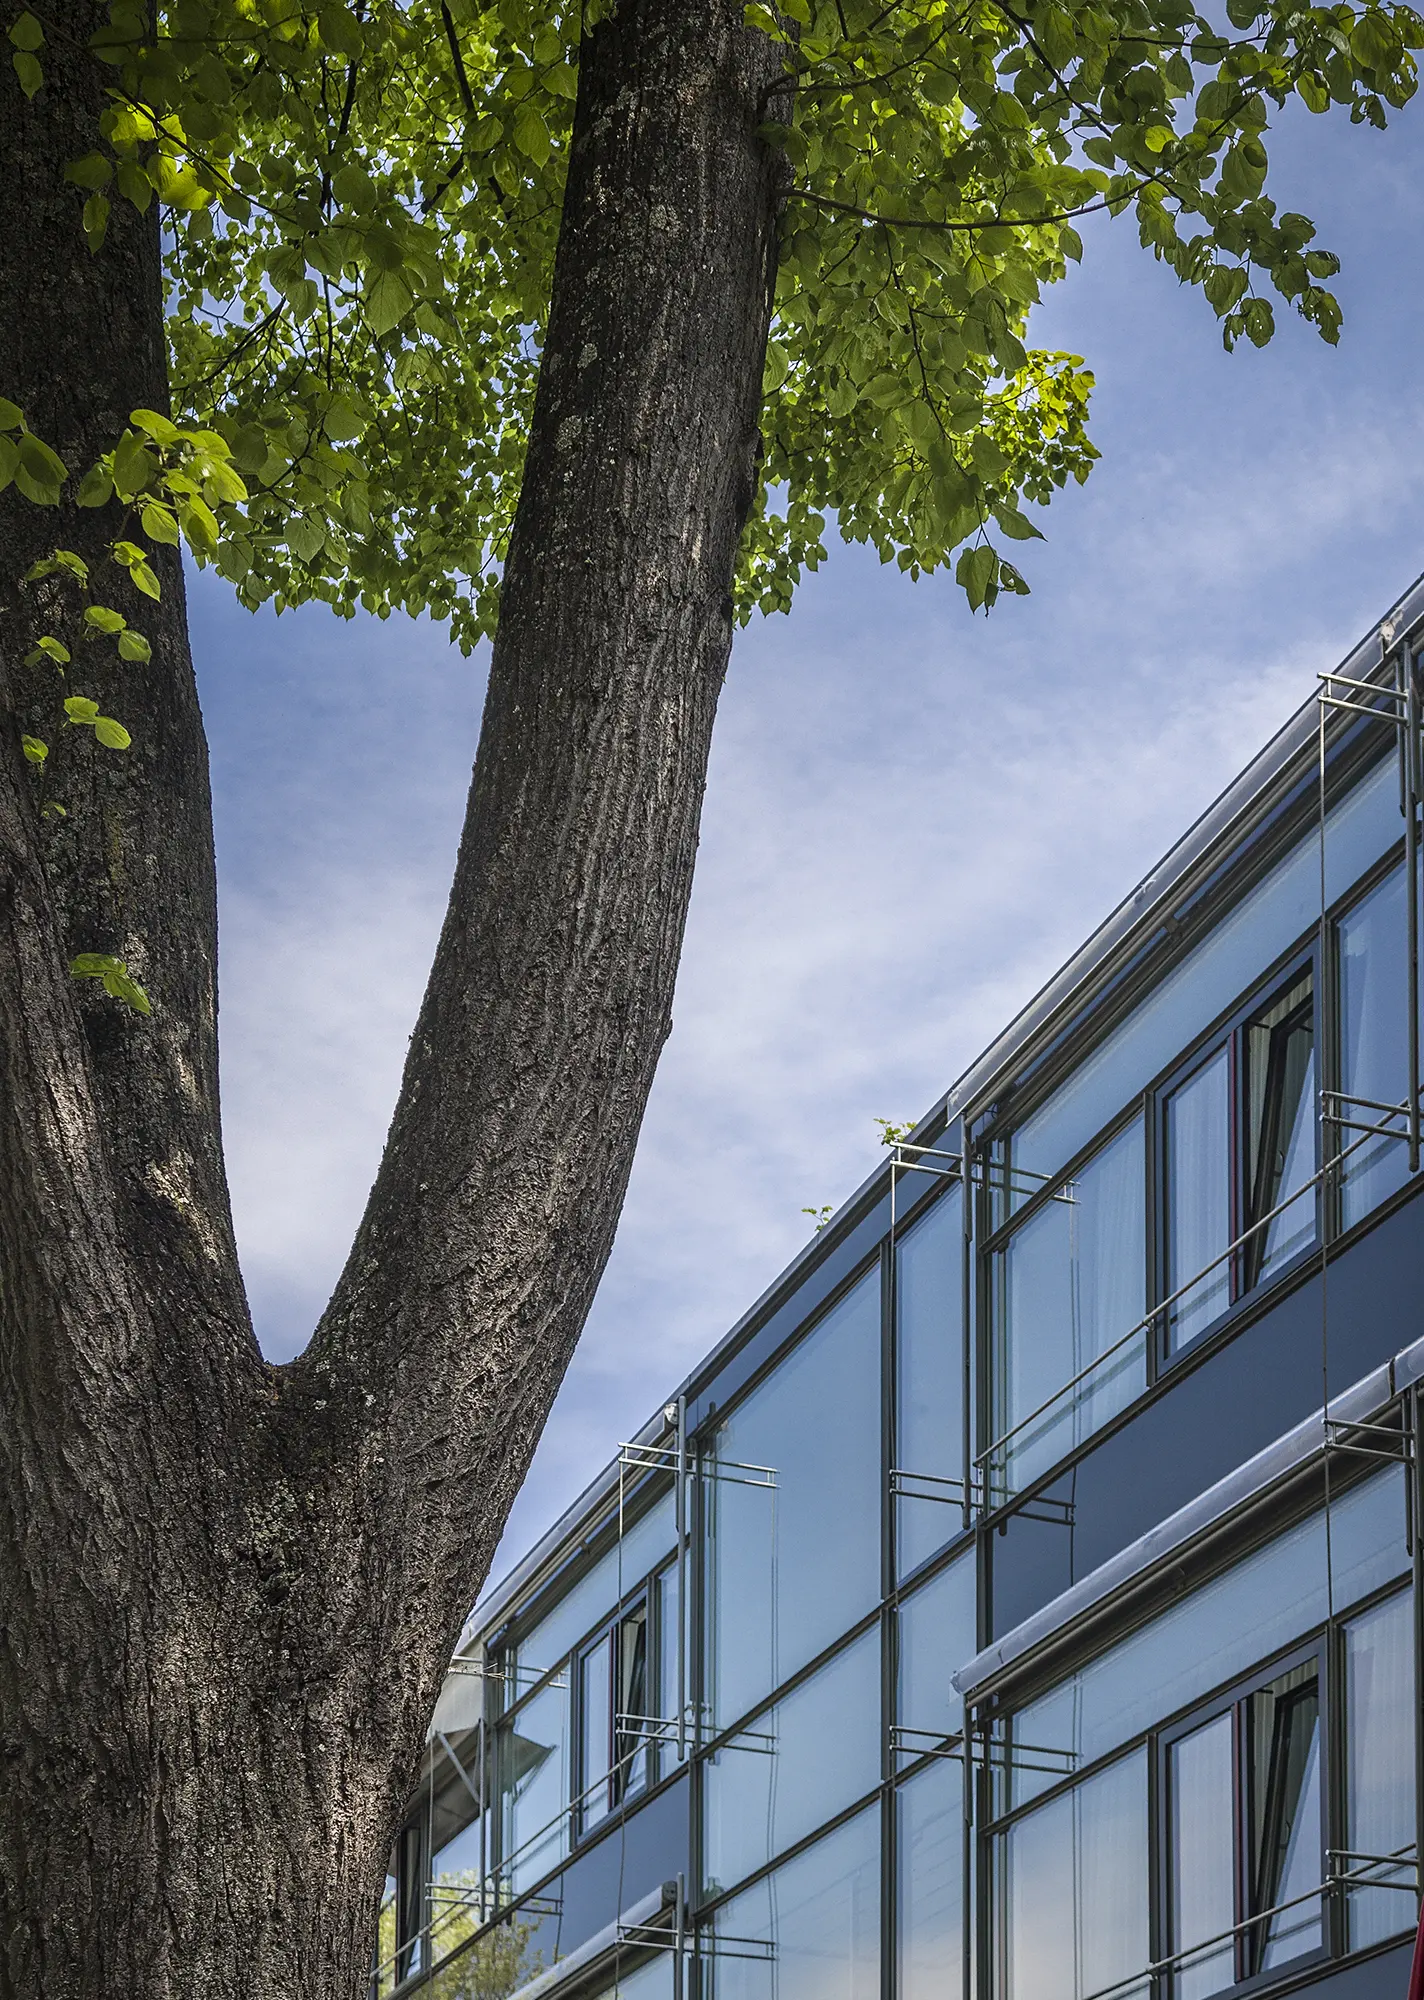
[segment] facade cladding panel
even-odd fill
[[[1424,594],[1420,584],[1085,948],[866,1183],[568,1514],[472,1615],[438,1706],[420,1784],[391,1858],[370,2000],[597,2000],[1194,2000],[1319,1989],[1320,2000],[1402,2000],[1418,1901],[1421,1484],[1415,1441],[1424,1382],[1424,1216],[1419,1141],[1419,802],[1410,796]]]

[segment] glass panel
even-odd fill
[[[680,1586],[678,1569],[675,1565],[662,1572],[658,1580],[658,1616],[660,1663],[657,1713],[675,1724],[678,1719],[679,1691],[679,1654]],[[661,1732],[660,1763],[664,1771],[670,1770],[680,1757],[676,1728]]]
[[[1275,1912],[1246,1934],[1250,1971],[1268,1970],[1321,1946],[1321,1887],[1324,1866],[1320,1788],[1320,1720],[1318,1667],[1313,1660],[1291,1670],[1251,1696],[1246,1705],[1250,1764],[1249,1803],[1252,1843],[1252,1912]]]
[[[372,1983],[372,2000],[382,2000],[394,1987],[396,1980],[397,1858],[394,1849],[389,1859],[378,1911],[377,1938]]]
[[[874,1628],[774,1707],[758,1716],[703,1764],[704,1864],[708,1896],[725,1890],[876,1785],[880,1777],[880,1649],[878,1629]]]
[[[1230,1303],[1230,1260],[1215,1262],[1233,1241],[1231,1191],[1231,1071],[1229,1046],[1224,1046],[1167,1100],[1165,1129],[1167,1189],[1167,1269],[1165,1295],[1170,1297],[1199,1273],[1205,1274],[1174,1304],[1169,1316],[1169,1348],[1175,1352],[1213,1322]]]
[[[964,1825],[961,1764],[951,1757],[936,1760],[910,1779],[896,1794],[898,1890],[897,1944],[899,2000],[960,2000],[963,1990]]]
[[[579,1816],[584,1827],[594,1824],[609,1811],[610,1733],[610,1640],[606,1634],[579,1661],[580,1715],[580,1751],[578,1781]]]
[[[1168,1747],[1172,1952],[1179,1955],[1173,1985],[1180,2000],[1201,2000],[1235,1983],[1236,1950],[1231,1933],[1235,1923],[1234,1752],[1234,1713],[1229,1711]],[[1195,1949],[1224,1936],[1226,1940],[1214,1948]]]
[[[898,1416],[895,1464],[902,1474],[918,1475],[921,1487],[899,1494],[896,1511],[897,1573],[902,1579],[962,1530],[963,1430],[963,1210],[961,1189],[956,1184],[939,1197],[926,1215],[898,1243],[896,1255],[897,1371]]]
[[[1397,869],[1339,921],[1337,935],[1340,1024],[1341,1090],[1350,1097],[1380,1104],[1402,1104],[1408,1092],[1406,903],[1403,868]],[[1348,1228],[1408,1179],[1408,1154],[1401,1139],[1370,1137],[1345,1129],[1339,1135],[1342,1149],[1360,1141],[1343,1166],[1342,1222]],[[1383,1122],[1378,1109],[1345,1107],[1344,1116],[1366,1123]]]
[[[1036,1796],[1064,1772],[1101,1756],[1138,1732],[1245,1673],[1256,1660],[1281,1649],[1328,1616],[1324,1514],[1317,1513],[1196,1591],[1019,1713],[1012,1723],[1016,1743],[1009,1796],[1017,1803]],[[1349,1491],[1331,1506],[1330,1542],[1335,1610],[1369,1593],[1408,1569],[1402,1470],[1386,1470]]]
[[[1019,1229],[995,1259],[995,1430],[998,1437],[1014,1432],[991,1464],[990,1477],[1001,1494],[1021,1489],[1120,1410],[1146,1387],[1146,1335],[1139,1333],[1066,1395],[1056,1394],[1139,1325],[1145,1313],[1145,1236],[1143,1131],[1138,1121],[1112,1140]]]
[[[1000,1942],[1003,2000],[1085,2000],[1110,1988],[1121,1996],[1147,1993],[1149,1959],[1147,1769],[1145,1750],[1137,1752],[1020,1820],[998,1837],[1000,1882]]]
[[[675,1498],[671,1490],[647,1512],[628,1527],[622,1538],[518,1644],[518,1690],[522,1693],[563,1658],[573,1646],[616,1609],[617,1605],[676,1545]]]
[[[619,1800],[648,1782],[648,1725],[652,1718],[648,1681],[648,1622],[646,1602],[624,1617],[617,1631],[617,1662],[618,1682],[613,1721],[614,1735],[614,1793]]]
[[[673,2000],[673,1954],[669,1951],[662,1951],[630,1971],[622,1971],[611,1984],[599,1990],[596,2000]],[[485,2000],[482,1992],[477,2000]]]
[[[433,1853],[429,1894],[432,1957],[442,1958],[466,1941],[492,1911],[486,1909],[483,1890],[481,1822],[477,1817]]]
[[[1318,922],[1320,903],[1318,835],[1307,835],[1080,1066],[1066,1084],[1013,1136],[1015,1173],[1041,1177],[1018,1182],[1026,1191],[1052,1177],[1250,985],[1258,974]],[[1374,768],[1328,816],[1326,834],[1327,902],[1335,902],[1401,835],[1395,758],[1390,755]]]
[[[569,1705],[567,1684],[550,1682],[499,1727],[496,1738],[503,1812],[503,1874],[508,1885],[517,1896],[567,1856],[569,1780]]]
[[[1246,1072],[1247,1180],[1247,1225],[1286,1203],[1290,1204],[1246,1241],[1242,1262],[1246,1289],[1265,1279],[1315,1240],[1316,1191],[1307,1187],[1316,1170],[1316,1084],[1313,981],[1309,973],[1246,1025],[1243,1041]],[[1299,1190],[1306,1190],[1295,1202],[1288,1199]]]
[[[418,1987],[419,2000],[506,2000],[545,1969],[543,1953],[529,1945],[539,1926],[513,1917],[484,1933],[439,1968],[430,1982]]]
[[[900,1605],[897,1713],[901,1753],[911,1757],[963,1728],[963,1704],[950,1679],[955,1669],[973,1657],[977,1646],[976,1561],[971,1550],[910,1596]]]
[[[717,1728],[732,1723],[856,1621],[880,1597],[881,1389],[879,1270],[873,1270],[729,1417],[716,1434],[706,1504],[709,1529],[708,1696]],[[760,1484],[728,1462],[774,1468],[775,1487]]]
[[[1400,1869],[1347,1860],[1347,1870],[1362,1870],[1366,1881],[1399,1886],[1354,1886],[1348,1893],[1348,1945],[1354,1950],[1414,1927],[1415,1723],[1412,1598],[1408,1591],[1367,1612],[1345,1629],[1346,1781],[1346,1844],[1352,1855],[1408,1856],[1408,1864]]]
[[[712,1919],[708,1973],[712,2000],[880,2000],[880,1811],[871,1808],[723,1906]]]

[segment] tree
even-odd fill
[[[529,0],[50,0],[13,15],[0,139],[0,1101],[0,1583],[0,1995],[351,1999],[369,1962],[383,1866],[452,1642],[481,1581],[605,1264],[670,1006],[716,703],[737,613],[780,607],[821,552],[826,513],[914,575],[951,560],[974,606],[1027,586],[999,546],[1038,533],[1022,508],[1090,468],[1083,364],[1023,345],[1030,307],[1080,250],[1073,221],[1096,207],[1135,213],[1143,243],[1207,295],[1229,341],[1270,337],[1270,287],[1334,339],[1333,258],[1264,194],[1269,117],[1292,96],[1378,124],[1413,92],[1421,23],[1405,6],[1228,1],[1229,30],[1181,0],[798,0],[539,8]],[[434,611],[465,645],[493,636],[489,690],[452,895],[382,1164],[345,1271],[305,1354],[283,1369],[262,1362],[247,1317],[223,1178],[216,1082],[214,878],[204,742],[185,630],[179,538],[245,599]]]

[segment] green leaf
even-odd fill
[[[39,639],[35,647],[25,660],[26,665],[38,664],[47,659],[62,668],[70,663],[71,656],[67,648],[57,639],[49,635]]]
[[[378,338],[394,329],[411,309],[413,298],[408,287],[397,271],[386,270],[378,272],[366,291],[366,318],[371,331]]]
[[[548,162],[551,150],[550,136],[543,118],[533,101],[526,99],[519,109],[514,122],[514,143],[534,166],[541,168]]]
[[[158,600],[161,594],[159,581],[155,573],[147,563],[141,561],[131,565],[129,569],[130,579],[140,591],[154,600]]]
[[[114,719],[100,715],[94,721],[95,736],[104,747],[115,750],[126,750],[131,747],[131,736],[125,727]]]
[[[0,491],[4,490],[12,481],[19,463],[19,445],[9,436],[0,433]]]
[[[104,505],[112,497],[114,489],[112,478],[103,466],[97,464],[90,467],[83,477],[75,495],[76,505],[91,508]]]
[[[124,630],[127,622],[123,616],[111,608],[98,605],[86,606],[83,616],[86,623],[104,634],[115,634]]]
[[[994,518],[1004,533],[1012,539],[1023,541],[1044,538],[1041,532],[1012,502],[1002,501],[993,508]]]
[[[43,741],[27,734],[22,734],[21,743],[23,752],[28,761],[36,765],[42,765],[49,753],[48,747]]]
[[[45,36],[41,24],[32,13],[26,11],[21,13],[8,32],[10,41],[20,50],[32,52],[44,44]]]
[[[91,254],[97,254],[102,246],[105,237],[110,210],[110,204],[106,196],[96,192],[85,202],[82,214],[82,225]]]
[[[103,154],[93,152],[67,165],[64,170],[65,179],[79,187],[93,191],[103,189],[113,177],[113,163]]]
[[[131,662],[149,663],[152,655],[150,642],[140,633],[132,629],[127,629],[118,636],[117,648],[120,659]]]
[[[130,421],[136,428],[144,432],[161,446],[170,446],[178,442],[181,434],[171,420],[159,413],[145,408],[139,408],[131,412]]]
[[[0,432],[24,429],[24,418],[20,407],[4,397],[0,397]]]
[[[12,57],[12,63],[23,93],[27,99],[33,99],[43,84],[43,73],[41,65],[32,54],[18,50]]]
[[[141,522],[143,530],[153,541],[169,545],[179,545],[180,538],[177,523],[171,511],[161,503],[152,500],[142,509]]]
[[[1172,140],[1174,135],[1170,127],[1157,124],[1148,127],[1143,134],[1143,144],[1152,154],[1161,153]]]
[[[147,488],[158,470],[158,464],[141,433],[127,429],[113,453],[112,470],[113,484],[120,497],[126,500]]]
[[[972,611],[986,605],[991,585],[995,582],[998,564],[996,552],[986,543],[975,548],[963,550],[956,567],[956,580],[965,591]]]
[[[26,432],[18,439],[18,462],[14,474],[15,483],[25,496],[38,504],[58,505],[62,484],[68,473],[64,463],[54,452],[31,433]]]
[[[143,990],[129,973],[126,962],[108,954],[82,953],[71,959],[68,970],[77,979],[98,978],[108,995],[121,1001],[145,1016],[151,1014],[151,1004]]]
[[[63,703],[65,712],[71,723],[80,726],[92,726],[98,716],[98,703],[89,698],[83,697],[69,697]]]

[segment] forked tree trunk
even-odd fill
[[[0,1695],[0,1995],[6,2000],[353,2000],[363,1986],[383,1865],[451,1644],[486,1569],[604,1267],[669,1010],[690,885],[712,722],[729,649],[731,568],[754,477],[757,414],[774,260],[777,165],[756,133],[776,53],[741,27],[741,1],[625,0],[585,50],[550,324],[457,876],[383,1163],[347,1269],[308,1353],[286,1370],[265,1366],[252,1339],[234,1253],[218,1131],[214,1005],[215,911],[205,756],[176,565],[165,566],[160,608],[101,590],[155,640],[151,671],[76,652],[67,686],[20,661],[64,601],[16,582],[35,555],[61,543],[100,567],[111,521],[0,496]],[[61,0],[34,103],[0,81],[0,388],[77,470],[112,440],[131,407],[165,405],[156,227],[116,206],[108,245],[91,260],[62,165],[91,148],[102,79],[81,51],[95,11]],[[20,757],[21,728],[52,742],[63,693],[90,693],[134,732],[127,756],[64,736],[42,781]],[[67,957],[87,949],[126,957],[156,1002],[148,1022],[69,979]]]

